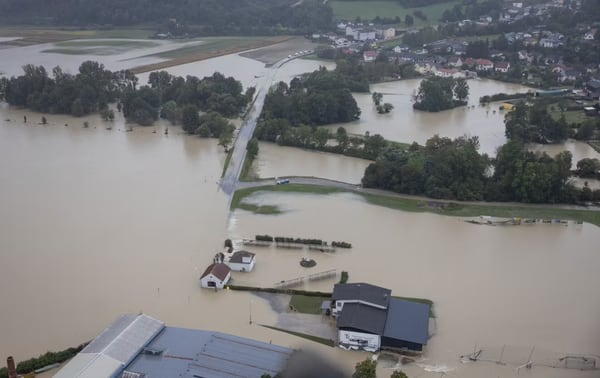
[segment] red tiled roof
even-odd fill
[[[225,264],[219,263],[214,263],[210,265],[209,265],[205,271],[200,278],[201,279],[207,276],[212,273],[215,277],[219,278],[222,282],[225,279],[230,272],[231,269]]]

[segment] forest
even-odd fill
[[[75,26],[115,26],[164,25],[169,31],[197,35],[259,35],[282,34],[302,34],[316,30],[331,30],[333,14],[330,6],[318,0],[305,0],[301,2],[294,0],[174,0],[167,1],[157,0],[67,0],[59,1],[37,0],[0,0],[0,18],[3,24],[24,24]]]
[[[469,86],[465,79],[460,78],[456,79],[449,77],[445,78],[434,76],[424,78],[421,82],[418,91],[414,98],[413,109],[422,110],[432,112],[437,112],[468,104],[467,99],[469,95]]]

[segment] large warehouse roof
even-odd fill
[[[201,377],[219,378],[230,377],[253,377],[260,378],[264,373],[274,376],[283,370],[293,351],[288,348],[217,332],[170,327],[166,327],[125,370],[124,375],[149,378],[180,377],[184,378]]]
[[[120,373],[125,366],[130,363],[147,344],[165,327],[163,322],[143,314],[129,314],[121,316],[116,320],[89,344],[55,375],[56,378],[71,378],[76,377],[80,378],[113,377]]]

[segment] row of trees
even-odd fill
[[[414,144],[408,149],[389,147],[385,149],[376,162],[367,167],[362,182],[365,187],[379,188],[407,194],[424,195],[434,198],[466,200],[507,201],[539,203],[572,203],[580,199],[581,191],[569,184],[568,180],[571,175],[571,152],[562,152],[553,158],[545,154],[534,153],[527,150],[522,142],[516,140],[510,141],[499,149],[496,158],[492,159],[485,154],[479,154],[478,149],[479,145],[477,137],[461,137],[453,140],[436,135],[428,140],[423,147]]]
[[[465,79],[458,79],[432,76],[426,78],[421,81],[420,86],[414,100],[413,107],[418,110],[423,110],[432,112],[436,112],[449,109],[458,106],[466,105],[469,92],[469,87]]]
[[[6,23],[41,23],[55,25],[108,25],[127,26],[145,24],[171,24],[180,25],[177,29],[193,34],[216,35],[238,35],[295,34],[304,34],[319,30],[330,30],[333,23],[333,13],[331,7],[319,0],[306,0],[299,2],[295,0],[238,0],[234,2],[218,0],[173,0],[169,1],[149,0],[124,1],[120,0],[66,0],[57,2],[44,0],[0,0],[0,17]]]
[[[43,66],[35,66],[30,64],[23,66],[24,74],[20,76],[0,79],[0,99],[12,105],[29,108],[38,112],[68,114],[76,116],[82,116],[106,108],[110,102],[116,101],[125,90],[134,90],[138,79],[129,71],[111,72],[98,62],[86,61],[81,64],[77,74],[64,73],[60,67],[55,67],[52,71],[52,78]]]

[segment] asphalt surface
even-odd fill
[[[251,109],[246,116],[241,126],[233,146],[233,152],[228,166],[220,184],[222,190],[230,196],[235,192],[243,164],[245,160],[247,151],[246,152],[247,142],[251,139],[257,124],[257,121],[263,109],[265,98],[273,82],[278,69],[293,58],[284,58],[270,67],[263,76],[262,79],[256,87],[256,96]]]

